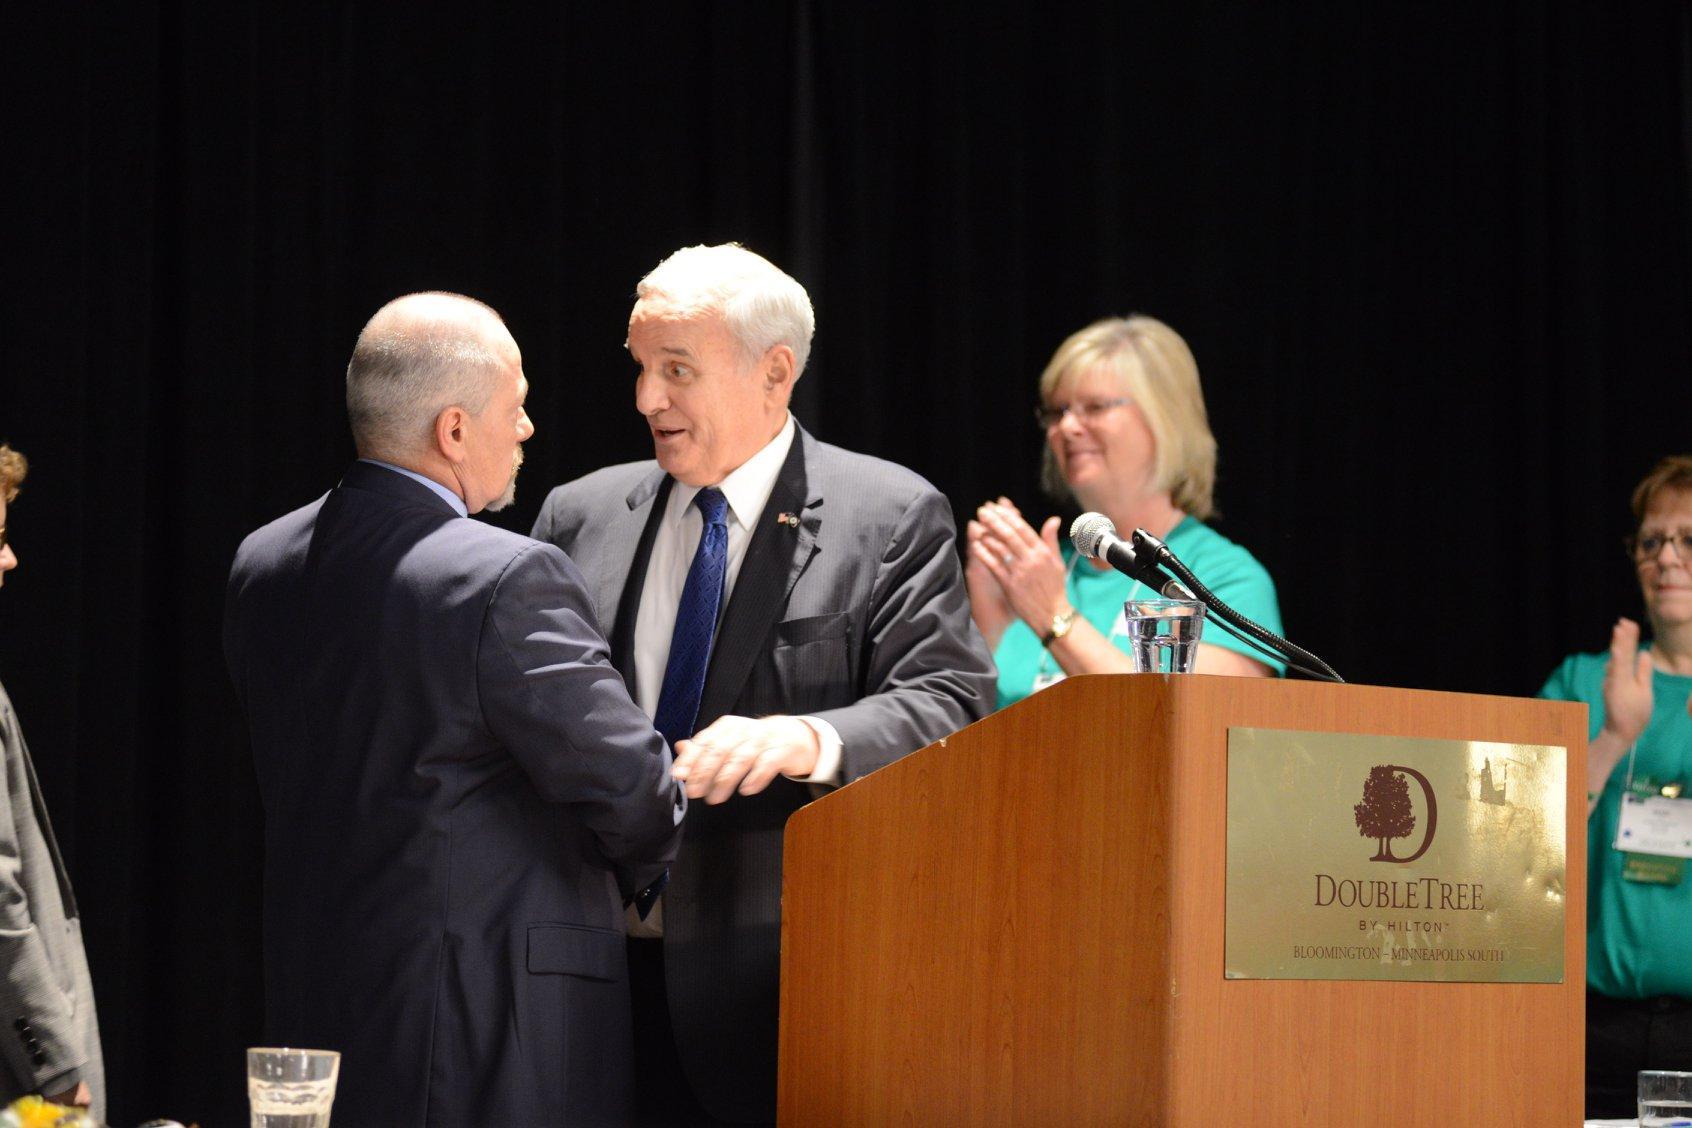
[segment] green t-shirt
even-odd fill
[[[1267,571],[1249,552],[1193,517],[1186,517],[1163,539],[1176,556],[1227,605],[1276,634],[1283,633],[1274,585]],[[1157,593],[1114,570],[1101,571],[1085,559],[1078,559],[1073,547],[1065,541],[1062,551],[1069,573],[1066,590],[1070,604],[1087,621],[1126,654],[1129,645],[1121,623],[1124,602],[1130,599],[1158,598]],[[1041,687],[1060,678],[1063,670],[1041,645],[1038,636],[1019,619],[1008,627],[994,653],[999,672],[997,705],[1000,709],[1029,695],[1038,683]],[[1285,664],[1261,654],[1214,624],[1208,612],[1200,641],[1241,653],[1283,672]]]
[[[1624,754],[1607,781],[1588,780],[1588,788],[1602,792],[1588,823],[1587,982],[1592,989],[1609,997],[1634,999],[1666,995],[1692,997],[1692,962],[1687,945],[1692,933],[1692,865],[1679,885],[1644,884],[1623,879],[1623,854],[1614,848],[1621,797],[1627,783],[1628,757]],[[1684,781],[1692,795],[1692,718],[1687,711],[1692,678],[1658,671],[1653,675],[1653,714],[1633,750],[1634,784]],[[1541,698],[1586,703],[1589,709],[1589,739],[1598,736],[1605,719],[1602,685],[1608,653],[1573,654],[1560,665],[1540,691]]]

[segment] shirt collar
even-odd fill
[[[789,412],[783,427],[772,440],[717,484],[739,524],[746,529],[753,528],[767,503],[796,435],[796,422]],[[679,512],[684,513],[702,487],[687,486],[678,482],[675,487]]]
[[[426,486],[447,501],[461,517],[468,517],[467,505],[461,497],[444,485],[410,469],[372,458],[361,458],[360,461],[379,466],[414,480]]]

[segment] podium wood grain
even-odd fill
[[[1579,1125],[1582,1112],[1585,836],[1584,707],[1520,699],[1270,680],[1152,676],[1074,677],[804,808],[786,829],[779,1106],[782,1125],[1322,1125]],[[1562,985],[1226,980],[1223,976],[1228,728],[1234,726],[1559,745],[1569,748],[1565,973]]]

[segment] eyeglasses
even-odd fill
[[[1082,400],[1066,405],[1043,405],[1035,409],[1034,418],[1041,429],[1048,430],[1062,422],[1065,415],[1073,414],[1083,426],[1097,421],[1105,412],[1132,403],[1132,397],[1122,396],[1106,399]]]
[[[1665,543],[1672,546],[1676,557],[1684,564],[1692,564],[1692,530],[1683,529],[1670,534],[1653,532],[1629,536],[1624,541],[1631,559],[1640,564],[1654,561],[1659,555]]]

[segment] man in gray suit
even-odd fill
[[[627,1112],[630,1037],[623,907],[655,883],[673,857],[685,801],[670,775],[671,755],[612,667],[581,574],[560,550],[466,517],[510,503],[530,422],[522,405],[527,389],[516,344],[494,311],[459,295],[417,294],[390,302],[363,329],[347,372],[347,400],[359,457],[329,494],[248,536],[230,572],[225,629],[226,658],[249,722],[265,817],[264,931],[267,1026],[276,1043],[341,1050],[337,1124],[462,1126],[621,1123]]]
[[[819,788],[850,782],[985,715],[993,699],[994,666],[968,614],[949,503],[932,486],[905,468],[819,442],[797,426],[787,407],[809,352],[815,317],[802,286],[762,258],[736,245],[679,250],[640,282],[626,342],[637,368],[636,405],[651,429],[657,460],[609,467],[554,490],[533,532],[567,551],[584,571],[615,663],[661,731],[677,741],[675,772],[696,800],[662,906],[662,957],[649,941],[634,941],[638,1091],[648,1123],[774,1120],[782,835],[785,820]],[[667,1072],[681,1082],[663,1090]]]
[[[102,1051],[76,901],[58,849],[20,725],[4,688],[0,686],[0,754],[4,760],[7,801],[0,809],[0,1014],[0,1105],[27,1094],[42,1094],[55,1103],[88,1108],[96,1120],[104,1120],[105,1094]],[[22,455],[0,444],[0,580],[19,563],[7,536],[8,504],[15,499],[28,467]]]

